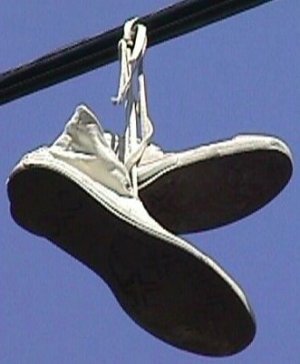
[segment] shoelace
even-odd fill
[[[148,114],[145,74],[144,75],[143,60],[145,55],[147,44],[147,30],[144,25],[137,23],[138,19],[134,18],[125,23],[123,37],[119,42],[118,46],[120,63],[120,75],[118,92],[116,97],[112,99],[112,103],[117,104],[124,103],[125,109],[125,136],[124,154],[122,157],[124,163],[130,175],[135,196],[138,196],[137,179],[137,166],[146,148],[149,144],[154,131],[153,124]]]

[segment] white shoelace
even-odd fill
[[[149,144],[154,131],[152,122],[148,114],[146,84],[143,66],[143,60],[145,55],[147,43],[146,27],[144,25],[137,23],[137,17],[126,22],[124,26],[124,34],[118,45],[120,64],[120,77],[117,97],[111,99],[114,104],[119,104],[123,103],[125,107],[125,140],[123,161],[130,174],[132,184],[135,196],[138,196],[137,179],[137,166],[146,148]]]

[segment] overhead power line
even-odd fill
[[[82,40],[55,51],[33,61],[0,74],[0,105],[4,104],[24,96],[101,67],[117,60],[117,45],[123,31],[123,25],[87,39]],[[178,2],[173,5],[140,18],[140,22],[147,26],[148,42],[148,48],[192,31],[257,6],[273,0],[187,0]]]

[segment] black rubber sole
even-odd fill
[[[288,155],[277,150],[258,150],[208,159],[169,171],[144,188],[140,190],[140,196],[145,206],[154,219],[168,230],[176,234],[192,233],[212,229],[240,220],[258,210],[274,199],[287,184],[292,174],[292,161]]]
[[[97,201],[73,181],[49,169],[32,167],[13,174],[8,183],[8,193],[11,204],[11,213],[15,221],[21,226],[35,234],[45,237],[88,267],[105,280],[122,307],[134,321],[150,333],[168,343],[182,349],[207,356],[226,356],[239,352],[249,345],[255,334],[255,322],[252,312],[245,305],[231,286],[207,263],[187,251],[133,226],[107,209],[104,205]]]

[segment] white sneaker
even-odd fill
[[[119,86],[117,96],[114,101],[124,104],[126,110],[125,115],[125,124],[128,130],[132,129],[135,136],[139,135],[143,142],[147,138],[146,148],[134,172],[137,177],[137,185],[134,186],[145,206],[153,218],[168,230],[177,234],[197,232],[218,227],[238,220],[254,212],[272,200],[284,187],[290,179],[292,171],[291,153],[286,145],[275,137],[256,135],[245,135],[176,153],[165,153],[158,146],[152,145],[147,147],[153,131],[153,123],[150,116],[147,99],[146,81],[143,65],[147,43],[147,28],[136,19],[125,22],[123,36],[119,43],[120,73]],[[112,144],[112,148],[120,153],[121,160],[123,160],[124,140],[108,133],[106,136]],[[141,130],[136,134],[137,125]]]
[[[240,220],[261,208],[277,196],[289,181],[292,173],[292,158],[290,150],[284,142],[273,136],[253,135],[240,135],[232,139],[221,141],[182,152],[172,153],[165,153],[156,145],[150,144],[146,149],[137,168],[139,195],[145,206],[153,218],[168,230],[178,234],[190,233],[207,230]],[[106,133],[105,137],[112,148],[117,153],[123,142],[118,136]]]
[[[126,170],[104,141],[102,130],[95,122],[95,118],[86,107],[78,107],[74,117],[68,124],[63,134],[52,146],[41,148],[26,155],[14,169],[8,181],[8,193],[11,205],[12,216],[19,225],[35,234],[45,237],[88,267],[105,280],[122,307],[135,322],[155,336],[179,348],[204,355],[219,356],[231,355],[244,349],[252,340],[255,334],[255,323],[252,311],[245,295],[241,289],[220,266],[209,257],[184,240],[168,232],[151,218],[139,199],[132,197],[131,189]]]

